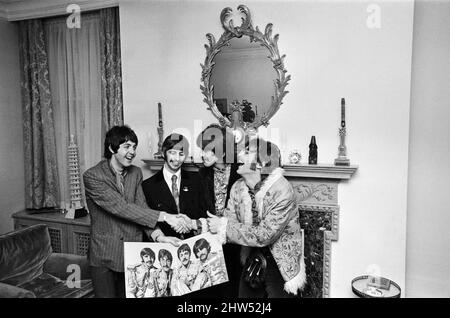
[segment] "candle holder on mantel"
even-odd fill
[[[159,140],[158,141],[158,151],[153,155],[154,159],[159,159],[163,158],[162,150],[162,146],[164,133],[163,127],[162,112],[162,107],[161,103],[158,103],[158,124],[157,131]]]
[[[350,161],[347,157],[347,149],[345,143],[346,130],[345,113],[345,98],[341,98],[341,126],[339,129],[340,140],[340,144],[338,148],[338,158],[335,159],[334,164],[338,166],[348,166],[350,165]]]

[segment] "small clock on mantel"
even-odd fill
[[[299,151],[298,150],[294,150],[292,151],[291,151],[288,158],[289,158],[289,163],[293,165],[299,165],[301,161],[301,155]]]

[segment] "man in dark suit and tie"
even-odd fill
[[[203,232],[207,231],[206,216],[207,218],[206,210],[202,201],[200,180],[197,173],[186,171],[182,169],[182,165],[187,157],[189,152],[189,143],[186,138],[182,135],[174,133],[166,137],[162,145],[162,151],[164,160],[164,164],[163,168],[150,178],[142,182],[143,191],[149,207],[153,209],[166,211],[171,214],[176,215],[185,215],[190,218],[183,218],[189,221],[188,225],[189,231],[187,232],[180,228],[175,230],[166,224],[158,222],[158,226],[164,235],[172,237],[173,236],[184,239]]]
[[[151,235],[155,241],[170,243],[177,245],[178,238],[165,236],[158,232],[153,230],[158,222],[165,222],[179,231],[183,228],[185,223],[183,219],[172,214],[148,208],[141,185],[143,179],[141,169],[131,164],[136,154],[136,149],[138,142],[136,134],[127,126],[115,126],[107,132],[104,144],[104,159],[83,174],[87,205],[91,216],[91,231],[88,256],[91,268],[91,273],[96,297],[125,297],[124,258],[123,242],[143,242],[143,234]]]

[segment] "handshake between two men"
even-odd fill
[[[214,234],[217,233],[220,222],[220,218],[208,212],[208,219],[200,219],[198,220],[189,218],[186,214],[171,214],[163,212],[163,219],[176,233],[180,234],[184,234],[188,233],[192,231],[196,231],[199,233],[209,231]],[[163,243],[170,243],[178,247],[178,244],[181,240],[176,237],[166,236],[162,235],[157,241]]]

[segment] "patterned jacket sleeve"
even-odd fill
[[[242,191],[240,184],[237,181],[232,187],[230,191],[230,196],[227,203],[227,207],[224,211],[224,215],[220,218],[220,222],[217,234],[218,239],[221,244],[225,244],[227,241],[227,225],[229,221],[234,221],[235,223],[239,223],[239,219],[237,214],[239,210],[243,208],[239,203],[239,192]]]
[[[229,219],[227,225],[226,233],[228,242],[230,242],[245,246],[260,247],[268,246],[278,239],[289,222],[296,208],[295,197],[291,189],[287,191],[283,191],[282,189],[278,189],[271,193],[270,198],[265,198],[263,199],[269,203],[262,219],[258,225],[248,225],[241,223],[237,220]]]
[[[103,180],[101,175],[97,175],[88,171],[83,176],[85,188],[86,196],[107,212],[119,217],[123,218],[138,224],[154,228],[158,220],[160,212],[152,209],[142,207],[140,204],[128,203],[119,192],[111,187]],[[141,189],[142,178],[142,174],[140,173],[137,187]]]
[[[224,211],[224,217],[225,217],[230,221],[239,222],[237,214],[236,208],[239,204],[238,197],[238,193],[240,189],[240,184],[239,182],[235,182],[231,188],[229,198],[227,203],[227,207]]]

